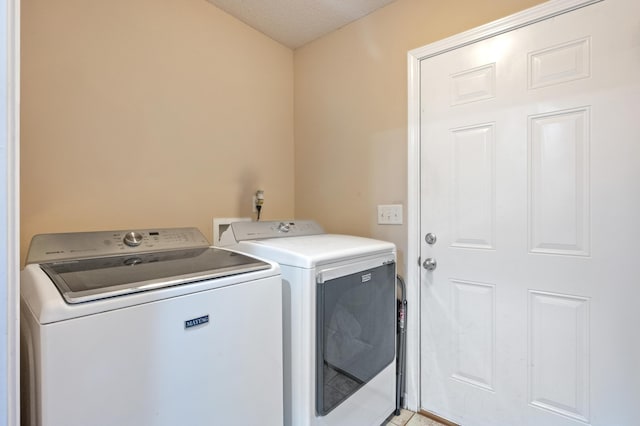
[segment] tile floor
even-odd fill
[[[400,415],[396,416],[392,416],[387,419],[381,426],[444,426],[443,424],[426,417],[414,412],[402,409]]]

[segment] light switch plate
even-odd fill
[[[377,210],[377,220],[378,224],[403,225],[403,206],[400,204],[394,204],[392,205],[378,205]]]

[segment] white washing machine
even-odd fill
[[[190,425],[279,425],[283,424],[281,276],[278,265],[228,250],[208,247],[208,242],[196,228],[163,229],[38,235],[32,239],[26,266],[21,275],[22,424],[38,426]]]
[[[284,370],[284,423],[288,426],[326,425],[324,426],[378,426],[395,410],[396,343],[396,250],[392,243],[352,236],[327,234],[314,221],[291,221],[287,222],[237,222],[230,225],[220,238],[220,243],[242,252],[280,263],[283,278]]]

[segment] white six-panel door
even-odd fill
[[[640,0],[607,0],[423,60],[420,65],[421,259],[435,259],[437,267],[421,272],[421,407],[464,425],[640,425],[640,222]],[[437,237],[432,245],[424,241],[427,232]]]

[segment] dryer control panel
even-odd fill
[[[273,238],[316,235],[325,233],[323,229],[317,222],[310,220],[294,220],[290,221],[271,221],[249,222],[235,222],[230,225],[231,233],[228,232],[222,237],[233,238],[235,242]]]

